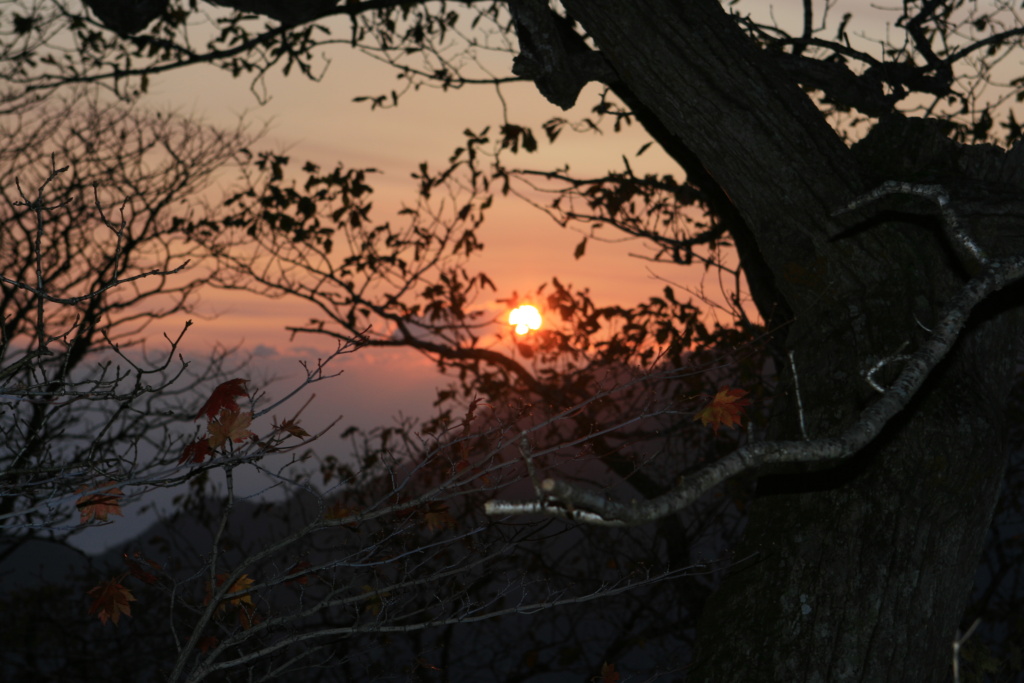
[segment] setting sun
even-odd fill
[[[525,334],[531,330],[536,330],[541,326],[542,320],[539,310],[535,307],[531,305],[523,305],[511,311],[509,315],[509,323],[515,327],[515,332],[520,335]]]

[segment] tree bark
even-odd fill
[[[832,217],[835,210],[885,179],[941,182],[953,192],[971,233],[993,256],[1024,252],[1024,247],[1008,221],[1021,215],[1009,197],[1020,193],[1021,164],[1015,153],[957,146],[897,118],[855,149],[847,149],[798,86],[744,36],[714,0],[634,0],[562,0],[616,71],[616,78],[696,157],[733,202],[757,250],[746,250],[744,266],[772,274],[772,285],[793,315],[781,338],[798,372],[808,436],[819,436],[840,430],[873,394],[862,373],[877,361],[914,348],[941,307],[964,282],[970,266],[956,258],[930,209],[909,201],[886,207],[883,221],[866,214],[856,230]],[[745,541],[735,555],[742,560],[709,603],[699,624],[698,653],[690,681],[941,681],[947,676],[955,638],[1005,465],[1003,416],[1021,333],[1020,315],[1008,305],[1014,293],[1006,293],[977,316],[962,340],[909,407],[871,447],[837,468],[783,472],[763,479]],[[778,398],[782,409],[770,436],[800,438],[794,391]]]

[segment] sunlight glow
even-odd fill
[[[509,323],[515,327],[515,332],[520,335],[524,335],[531,330],[536,330],[541,326],[542,320],[539,310],[535,307],[531,305],[523,305],[511,311],[509,315]]]

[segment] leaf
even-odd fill
[[[286,419],[280,424],[279,429],[287,432],[290,434],[299,438],[308,438],[311,436],[304,429],[299,426],[297,422],[292,419]]]
[[[430,502],[424,515],[424,519],[428,528],[433,531],[438,531],[447,528],[454,528],[456,525],[456,519],[449,513],[447,504],[442,502]]]
[[[80,523],[84,524],[94,519],[102,521],[108,521],[108,515],[114,515],[123,516],[119,501],[123,496],[122,491],[114,486],[116,482],[110,481],[98,487],[84,485],[78,488],[76,492],[81,492],[89,490],[104,489],[98,492],[81,496],[75,503],[80,512]]]
[[[254,583],[254,580],[246,574],[242,574],[231,586],[228,593],[225,598],[231,605],[241,607],[243,604],[253,606],[252,594],[246,594],[236,597],[231,596],[246,592]],[[227,578],[227,574],[217,574],[218,585],[222,585]]]
[[[574,258],[578,260],[580,258],[584,255],[587,241],[587,237],[584,237],[580,243],[576,247],[574,251]]]
[[[368,584],[364,584],[361,590],[366,603],[363,608],[363,611],[374,616],[379,616],[383,606],[384,598],[389,597],[391,592],[383,591],[378,591]]]
[[[235,399],[247,395],[245,385],[249,380],[237,378],[223,383],[216,387],[197,415],[195,420],[204,415],[211,420],[224,410],[239,412],[240,408]]]
[[[325,519],[332,521],[342,520],[356,515],[360,512],[360,508],[351,508],[346,506],[340,502],[334,502],[327,510],[325,514]],[[343,524],[343,526],[354,529],[358,527],[358,522],[354,521]]]
[[[26,35],[32,31],[36,24],[36,19],[31,16],[22,16],[16,13],[13,16],[13,20],[14,30],[17,35]]]
[[[178,464],[189,462],[196,464],[200,464],[212,453],[208,438],[201,438],[196,441],[185,446],[179,459]]]
[[[309,579],[309,574],[308,570],[312,568],[312,564],[308,561],[304,560],[297,563],[290,568],[287,574],[294,577],[286,580],[285,584],[293,584],[308,585]]]
[[[210,435],[208,440],[210,448],[217,449],[229,441],[240,442],[251,436],[252,432],[248,429],[252,421],[252,413],[246,412],[223,411],[216,419],[210,422],[208,430]]]
[[[716,435],[720,426],[739,426],[744,412],[744,407],[751,404],[749,400],[743,398],[748,392],[741,389],[733,389],[729,387],[724,387],[716,395],[709,404],[694,416],[694,420],[699,420],[705,425],[711,424]]]
[[[109,619],[116,626],[122,614],[131,617],[131,611],[129,603],[136,600],[131,591],[123,586],[119,579],[115,578],[98,585],[88,591],[88,595],[93,596],[93,601],[89,609],[89,614],[97,614],[104,626]]]
[[[602,665],[600,676],[600,683],[619,683],[620,679],[620,675],[616,670],[614,664],[606,662]]]
[[[255,581],[246,574],[242,574],[233,583],[226,594],[221,600],[216,611],[219,615],[229,607],[236,608],[239,622],[243,629],[247,630],[262,621],[262,617],[258,614],[254,606],[252,593],[247,593]],[[216,583],[217,587],[224,585],[230,575],[224,573],[216,574]],[[210,603],[212,591],[209,584],[207,584],[204,605]]]
[[[249,630],[252,626],[262,622],[262,618],[253,606],[241,606],[238,615],[240,624],[244,630]]]
[[[144,561],[151,568],[157,571],[163,571],[163,567],[158,563],[145,557],[139,552],[134,552],[132,557],[129,557],[127,553],[123,553],[123,559],[129,569],[131,575],[147,584],[152,585],[157,583],[158,577],[154,574],[146,569],[140,561]]]

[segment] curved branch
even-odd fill
[[[670,492],[653,500],[622,502],[610,500],[598,492],[555,479],[541,481],[542,500],[529,502],[489,501],[484,510],[489,515],[541,513],[593,524],[616,526],[633,525],[659,519],[685,509],[711,488],[741,473],[755,470],[767,464],[828,462],[841,460],[855,454],[874,440],[889,421],[906,407],[932,371],[946,355],[958,339],[972,310],[995,292],[1024,277],[1024,257],[988,261],[974,243],[956,245],[963,256],[979,260],[986,266],[982,273],[969,281],[953,299],[930,336],[916,352],[905,357],[905,365],[892,385],[859,415],[855,422],[835,436],[799,441],[773,441],[750,444],[740,448],[688,478],[680,480]],[[948,198],[931,186],[889,184],[852,202],[837,213],[845,213],[887,194],[910,193],[931,198],[943,209],[947,237],[956,242],[963,236],[952,212],[947,210]]]

